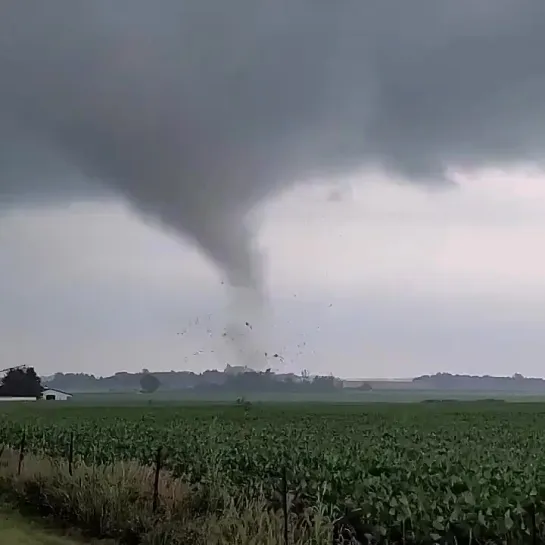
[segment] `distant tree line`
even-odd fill
[[[255,371],[239,367],[227,367],[225,371],[209,370],[199,373],[189,371],[151,372],[146,369],[139,373],[120,372],[108,377],[97,377],[91,374],[81,373],[58,373],[46,382],[47,387],[72,392],[109,392],[138,391],[151,393],[157,390],[188,390],[204,392],[230,392],[242,395],[251,392],[331,392],[342,389],[342,381],[332,376],[319,376],[311,377],[306,371],[299,375],[291,373],[281,374],[273,372],[269,369],[265,371]],[[444,373],[431,374],[413,378],[413,383],[420,389],[497,392],[545,393],[545,380],[540,378],[528,378],[518,373],[510,377],[463,375]],[[27,397],[41,394],[42,387],[33,368],[26,369],[12,369],[0,383],[0,396],[17,395]],[[356,389],[367,390],[373,389],[368,382]]]
[[[519,373],[509,377],[499,377],[487,375],[482,376],[470,375],[462,375],[446,373],[439,373],[432,375],[423,375],[413,379],[413,383],[417,383],[424,389],[453,390],[476,391],[513,392],[540,393],[545,392],[545,380],[541,378],[528,378]]]
[[[269,369],[265,371],[256,371],[228,366],[225,371],[209,370],[199,373],[184,371],[158,372],[152,373],[146,369],[139,373],[120,372],[108,377],[99,377],[83,373],[57,373],[46,383],[49,387],[71,392],[84,392],[133,391],[152,392],[156,390],[189,390],[207,392],[221,391],[238,393],[255,392],[329,392],[342,388],[342,382],[332,376],[321,376],[311,377],[304,373],[300,376],[293,374],[276,374]]]

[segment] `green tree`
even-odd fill
[[[33,367],[27,368],[18,368],[10,369],[0,381],[0,396],[21,397],[41,397],[42,391],[41,381]]]
[[[152,393],[156,391],[160,386],[160,382],[158,378],[145,369],[144,368],[142,376],[140,380],[141,391],[145,393]]]

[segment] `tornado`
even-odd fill
[[[461,0],[396,2],[392,0],[347,0],[340,2],[316,0],[92,0],[51,0],[44,2],[4,0],[0,7],[0,211],[37,202],[58,206],[75,200],[124,199],[146,220],[191,241],[222,271],[231,287],[235,330],[259,316],[264,299],[261,257],[255,243],[256,230],[247,217],[254,207],[288,187],[316,179],[338,179],[368,167],[379,168],[409,182],[437,188],[449,184],[447,173],[455,169],[505,168],[522,163],[543,166],[545,135],[545,65],[541,53],[545,48],[545,4],[531,0]]]

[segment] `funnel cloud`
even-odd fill
[[[449,170],[509,165],[521,162],[543,164],[545,137],[545,4],[531,0],[414,0],[410,2],[351,0],[336,2],[317,0],[115,0],[51,0],[45,3],[4,0],[0,9],[0,203],[16,207],[32,201],[62,203],[68,200],[123,197],[146,217],[192,240],[225,272],[232,286],[260,288],[260,264],[246,216],[255,204],[290,185],[318,177],[338,177],[364,167],[378,167],[416,183],[446,184]]]

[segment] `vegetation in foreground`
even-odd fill
[[[284,542],[284,517],[262,496],[251,498],[233,498],[213,482],[190,485],[164,471],[159,474],[157,509],[154,509],[154,469],[129,462],[121,462],[98,467],[81,463],[71,471],[67,462],[28,455],[19,473],[19,453],[6,449],[0,461],[0,489],[3,493],[3,499],[26,512],[52,518],[66,526],[79,528],[89,535],[114,540],[118,544],[133,545],[276,545]],[[330,545],[333,526],[317,513],[308,512],[304,514],[289,513],[288,518],[288,543],[295,545]]]
[[[283,543],[283,498],[288,499],[290,543],[330,544],[336,519],[350,520],[360,542],[473,543],[542,543],[545,529],[545,434],[541,433],[545,405],[489,402],[394,406],[358,405],[267,405],[105,408],[31,405],[2,407],[0,442],[8,447],[4,454],[3,489],[12,488],[15,499],[50,509],[53,514],[98,535],[114,537],[124,542],[171,543]],[[157,512],[153,513],[153,472],[159,447],[161,451],[161,483]],[[18,453],[22,442],[26,454],[17,477]],[[71,476],[67,459],[74,459]]]
[[[91,541],[81,538],[62,535],[58,532],[45,528],[43,522],[23,517],[19,514],[8,508],[4,508],[0,513],[0,543],[8,545],[109,545],[107,542]]]

